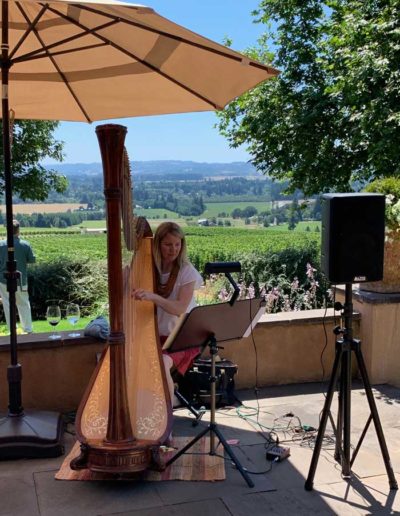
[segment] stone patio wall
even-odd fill
[[[400,293],[381,293],[365,291],[360,288],[361,284],[353,287],[353,309],[360,314],[362,323],[360,329],[360,336],[363,354],[371,384],[388,383],[400,388]],[[336,298],[340,301],[344,302],[344,289],[338,286]]]
[[[253,332],[253,336],[237,341],[226,342],[219,353],[221,357],[229,359],[238,365],[238,373],[235,379],[237,388],[250,388],[271,385],[321,381],[323,376],[322,360],[325,372],[325,380],[329,377],[335,350],[335,337],[332,331],[335,323],[332,310],[328,310],[325,320],[325,332],[323,321],[324,310],[313,310],[305,312],[298,312],[264,315],[259,322]],[[18,359],[22,366],[23,379],[22,384],[23,404],[25,408],[36,408],[66,412],[76,410],[96,364],[96,354],[100,353],[105,344],[92,338],[68,339],[66,333],[60,341],[48,341],[48,334],[27,335],[19,337]],[[1,337],[0,344],[0,411],[4,411],[8,403],[8,385],[6,379],[6,373],[10,360],[8,337]],[[355,334],[359,329],[359,319],[355,317]],[[322,359],[321,354],[327,343]]]

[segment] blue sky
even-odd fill
[[[216,120],[215,114],[211,112],[122,119],[116,121],[128,127],[126,146],[131,160],[136,161],[159,160],[188,160],[206,162],[220,162],[247,161],[249,157],[244,148],[238,149],[230,149],[226,141],[214,127]],[[239,51],[255,43],[263,29],[261,25],[253,23],[251,13],[258,5],[258,0],[151,0],[151,2],[136,2],[152,7],[160,14],[204,36],[221,43],[226,35],[233,40],[232,48]],[[81,163],[99,162],[100,158],[95,130],[97,123],[93,124],[62,122],[54,135],[65,143],[65,163]]]

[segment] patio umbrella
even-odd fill
[[[47,2],[35,0],[2,0],[1,20],[2,26],[2,40],[1,55],[3,138],[8,257],[7,285],[10,294],[11,364],[8,369],[10,392],[9,415],[15,428],[18,415],[22,426],[26,420],[21,401],[21,368],[17,360],[15,296],[18,276],[14,257],[12,223],[12,177],[10,163],[9,109],[14,110],[16,119],[92,121],[126,117],[215,110],[221,109],[231,100],[261,82],[277,74],[276,70],[252,60],[234,51],[194,33],[164,18],[148,7],[118,2],[96,1],[75,2],[67,0],[54,0]],[[7,417],[0,426],[0,456],[8,442]],[[54,435],[59,432],[59,418],[54,417]],[[40,419],[40,414],[35,414],[35,421]],[[52,424],[46,419],[47,428]]]

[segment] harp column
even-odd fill
[[[126,127],[114,124],[107,124],[96,127],[96,133],[98,138],[102,159],[104,179],[104,192],[106,201],[107,221],[108,286],[109,300],[110,335],[108,341],[110,348],[110,398],[108,424],[106,441],[110,443],[116,443],[121,444],[134,441],[130,420],[127,394],[125,360],[125,337],[123,329],[123,288],[122,265],[121,236],[121,213],[122,185],[121,174],[125,136],[127,131]]]

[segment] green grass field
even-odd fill
[[[303,223],[298,226],[295,231],[288,231],[282,226],[268,228],[243,226],[239,227],[199,227],[195,225],[185,227],[190,258],[201,268],[206,261],[232,261],[237,254],[256,251],[265,253],[276,252],[288,247],[301,247],[306,246],[308,242],[319,243],[321,234],[310,227],[310,231],[304,231],[309,223]],[[52,234],[45,232],[37,234],[30,234],[26,236],[35,253],[37,264],[57,261],[61,258],[99,261],[97,260],[105,260],[107,255],[106,234],[102,232],[98,233],[70,233],[57,230]],[[161,221],[154,221],[155,226]]]
[[[297,225],[295,231],[287,231],[287,225],[272,226],[268,228],[257,226],[249,226],[242,223],[229,227],[198,227],[195,221],[190,227],[183,224],[188,235],[189,253],[206,252],[210,255],[216,251],[219,256],[223,251],[245,250],[273,248],[279,243],[279,249],[284,245],[297,245],[300,235],[308,240],[319,240],[320,232],[315,232],[315,227],[321,223],[315,222],[302,222]],[[21,230],[22,238],[25,234],[27,239],[31,244],[37,257],[37,263],[54,261],[61,257],[69,257],[74,259],[78,257],[93,260],[101,260],[106,258],[106,235],[102,233],[81,233],[79,229],[74,232],[64,230],[32,231],[30,227],[25,233]],[[105,228],[105,221],[94,221],[92,228]],[[163,219],[149,219],[154,232],[156,227]],[[311,231],[305,231],[308,226]]]
[[[94,221],[84,221],[78,225],[72,227],[75,230],[81,230],[82,228],[89,229],[106,229],[106,220],[98,220]],[[145,215],[151,227],[157,226],[161,223],[166,220],[172,220],[183,226],[187,226],[187,222],[185,219],[174,217],[170,217],[166,218],[162,217],[159,218],[153,217],[150,218],[146,213]],[[173,213],[172,211],[168,213]]]
[[[55,332],[62,331],[81,332],[83,335],[83,330],[90,321],[92,319],[88,317],[86,318],[81,318],[78,322],[73,328],[66,319],[62,319],[55,329]],[[33,321],[33,329],[34,333],[48,333],[53,332],[53,329],[47,321],[43,320],[39,320],[37,321]],[[9,335],[8,329],[5,323],[1,323],[0,326],[0,336]],[[20,334],[22,333],[18,328],[16,333]]]
[[[98,221],[83,221],[79,226],[75,226],[70,230],[80,230],[81,228],[94,229],[106,229],[106,220],[100,220]],[[316,221],[302,221],[297,224],[294,231],[309,231],[305,228],[309,227],[311,232],[316,231],[315,227],[321,228],[321,223]],[[230,220],[232,226],[244,229],[251,229],[260,228],[260,225],[254,224],[246,225],[243,219],[222,218],[221,220]],[[269,231],[284,231],[288,230],[288,224],[281,224],[276,226],[271,226],[265,229]],[[162,218],[160,219],[149,219],[149,223],[153,228],[157,226],[165,220]],[[172,219],[183,226],[187,226],[187,220],[183,219]],[[41,228],[29,228],[28,232],[33,234]],[[191,217],[193,223],[197,225],[197,217]],[[50,232],[53,230],[49,229],[47,230]]]
[[[150,208],[146,209],[142,208],[135,208],[134,212],[138,216],[143,216],[149,219],[155,219],[153,218],[161,219],[165,218],[166,219],[178,219],[181,217],[175,212],[171,211],[167,209],[160,209]]]
[[[84,228],[93,229],[105,229],[106,227],[106,220],[104,219],[102,220],[98,220],[82,221],[79,225],[73,226],[76,229]]]
[[[318,227],[320,231],[321,227],[321,222],[317,221],[302,221],[298,223],[293,231],[297,232],[308,231],[307,228],[308,226],[311,232],[316,232],[316,227]],[[266,229],[269,231],[288,231],[288,224],[279,224],[281,225],[274,226],[270,226]]]
[[[219,213],[225,213],[229,215],[236,207],[242,210],[249,206],[253,206],[257,209],[259,213],[266,210],[271,208],[271,202],[229,202],[227,203],[206,203],[206,209],[203,213],[199,218],[205,218],[218,217]]]
[[[70,233],[75,233],[79,230],[79,226],[72,226],[69,228],[64,229],[62,228],[58,228],[50,227],[52,228],[30,227],[21,227],[20,232],[21,232],[21,236],[23,239],[23,234],[27,235],[28,234],[35,234],[50,233],[54,234],[55,232]],[[4,226],[0,226],[0,237],[6,237],[6,229]]]
[[[297,226],[295,231],[287,231],[287,225],[274,226],[267,228],[244,225],[240,227],[199,227],[196,220],[192,219],[193,225],[188,225],[184,228],[187,238],[189,258],[198,270],[203,270],[205,262],[212,261],[232,261],[239,260],[247,253],[257,253],[265,256],[272,253],[277,253],[288,248],[304,249],[310,246],[319,246],[321,234],[314,229],[321,223],[311,222],[302,222]],[[61,257],[73,261],[86,261],[93,262],[105,260],[107,256],[107,236],[104,232],[82,233],[78,228],[73,231],[69,230],[33,228],[26,228],[26,238],[31,244],[36,256],[37,261],[33,268],[44,264],[59,261]],[[46,321],[35,321],[34,332],[50,332],[50,327]],[[105,221],[90,221],[86,227],[99,228],[105,228]],[[166,219],[150,219],[149,221],[153,228]],[[57,329],[68,330],[68,321],[62,321]],[[0,325],[0,334],[5,334],[7,327]],[[83,319],[79,322],[82,329],[88,322]],[[21,233],[23,237],[25,232],[22,228]],[[308,226],[311,231],[305,231]]]

